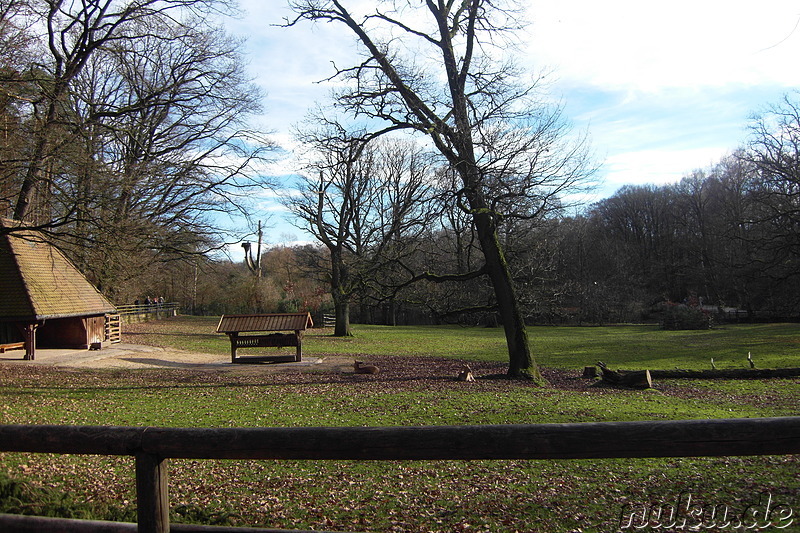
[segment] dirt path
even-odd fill
[[[352,371],[352,358],[337,356],[312,357],[307,356],[300,362],[265,364],[230,364],[230,357],[226,355],[202,353],[123,343],[119,343],[99,350],[37,349],[35,361],[24,361],[22,357],[24,352],[20,350],[11,351],[0,355],[0,362],[42,365],[73,368],[105,368],[110,369],[131,368],[161,368],[211,370],[226,372],[284,372],[305,369],[318,372],[327,371],[337,372]]]

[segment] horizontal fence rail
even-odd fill
[[[143,452],[166,458],[207,459],[438,460],[461,459],[556,459],[769,455],[800,453],[800,417],[771,418],[507,425],[371,427],[225,428],[174,428],[95,426],[23,425],[0,425],[0,451],[19,451],[73,454],[130,455]]]
[[[119,315],[153,312],[161,310],[167,310],[178,309],[180,305],[178,302],[166,302],[162,303],[140,304],[127,304],[115,306]]]
[[[40,517],[20,515],[0,514],[0,530],[4,533],[73,533],[80,532],[103,533],[138,533],[137,524],[133,523]],[[169,531],[173,533],[337,533],[318,530],[310,531],[240,527],[208,526],[189,524],[171,524]]]
[[[775,455],[800,454],[800,417],[770,418],[513,425],[377,427],[257,428],[173,428],[94,426],[20,425],[0,426],[0,451],[135,456],[138,508],[138,532],[170,532],[168,512],[166,458],[204,459],[393,460],[562,459]],[[0,531],[7,524],[0,515]]]
[[[180,309],[180,304],[176,302],[167,302],[163,303],[140,304],[122,305],[116,306],[117,310],[117,314],[120,318],[122,323],[127,324],[151,320],[152,319],[160,319],[177,316]]]

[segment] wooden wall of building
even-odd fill
[[[93,343],[99,343],[105,341],[105,317],[101,316],[64,318],[47,320],[37,331],[37,346],[41,347],[86,349]]]

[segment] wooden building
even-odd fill
[[[115,308],[58,249],[51,245],[37,232],[27,231],[0,232],[0,351],[13,348],[25,348],[25,359],[34,359],[37,345],[43,347],[86,349],[101,347],[106,340],[106,314],[115,313]],[[17,222],[0,219],[0,227],[7,230],[16,226]]]

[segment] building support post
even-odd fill
[[[26,324],[24,326],[20,326],[24,336],[25,348],[25,352],[24,360],[35,360],[36,341],[36,337],[35,333],[40,324],[35,322]]]

